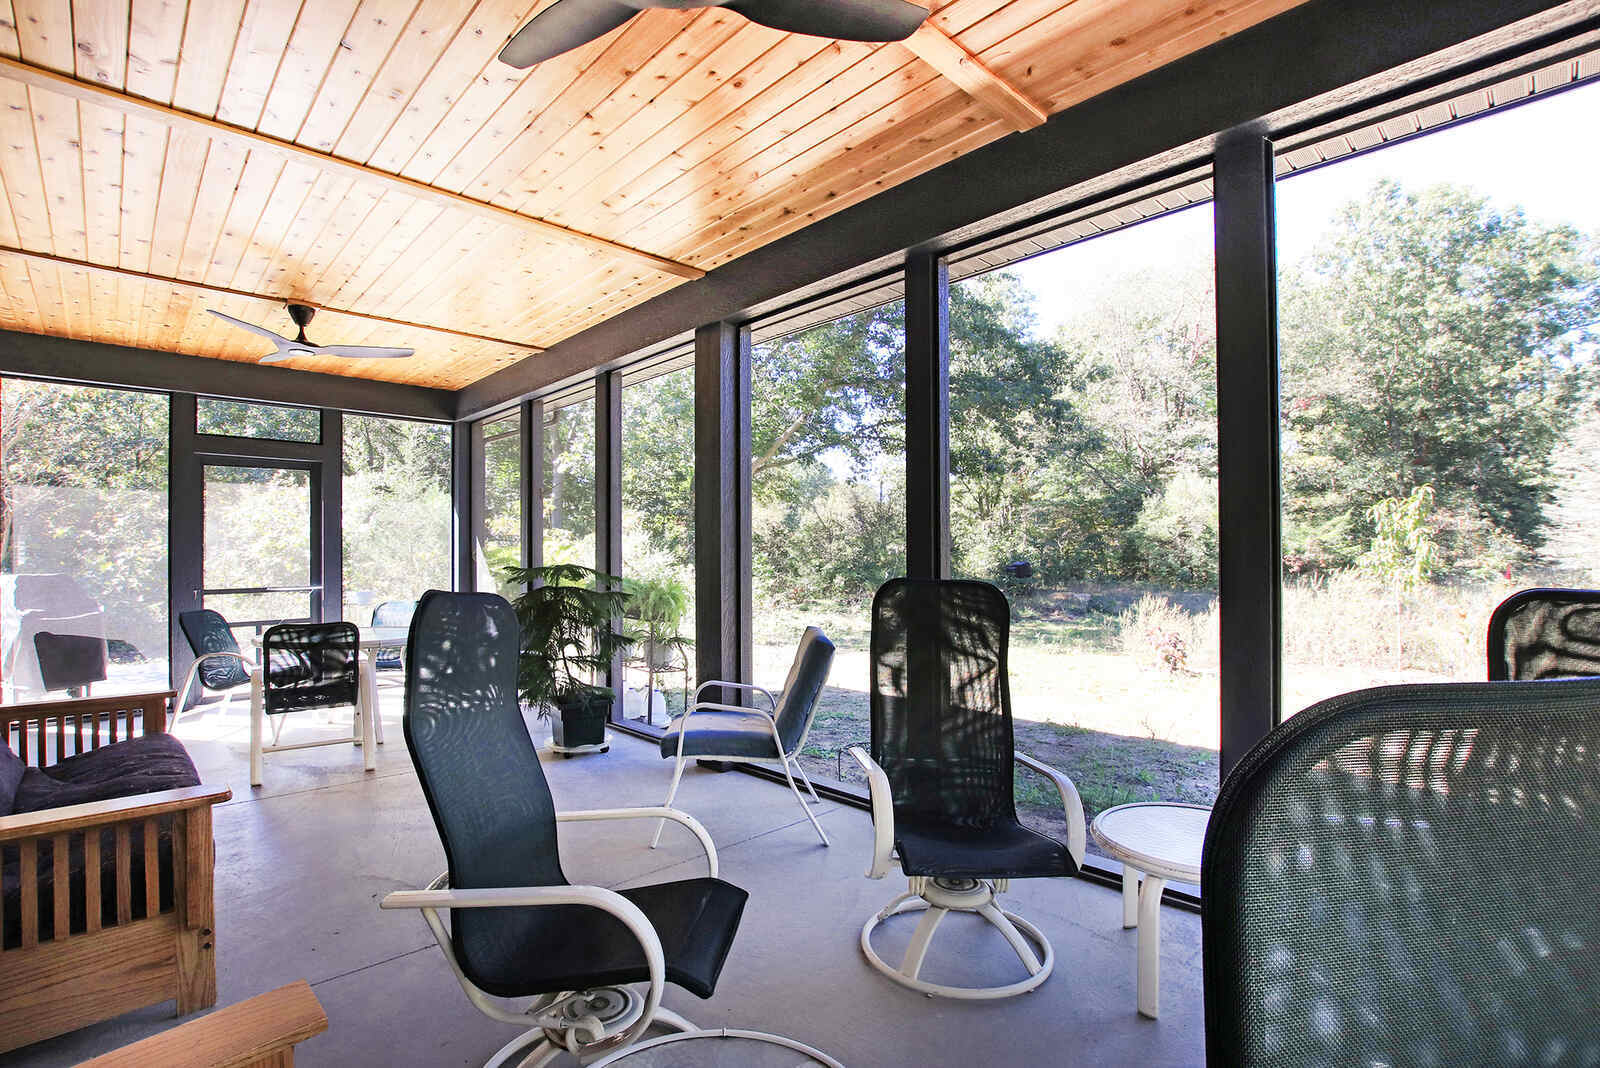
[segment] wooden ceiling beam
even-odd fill
[[[30,264],[57,267],[115,278],[136,280],[205,295],[252,299],[284,304],[291,302],[310,304],[322,311],[364,320],[500,346],[515,350],[520,356],[535,355],[545,350],[541,346],[453,329],[385,317],[321,304],[296,297],[245,291],[158,275],[40,252],[0,245],[0,256],[9,256]]]
[[[965,93],[1003,118],[1019,131],[1035,128],[1046,122],[1049,114],[1015,87],[985,66],[980,60],[931,22],[925,22],[903,43],[906,48]]]
[[[255,152],[264,153],[284,161],[312,166],[320,171],[354,178],[428,202],[517,227],[542,239],[575,244],[672,275],[696,280],[706,273],[699,268],[603,238],[358,163],[346,160],[290,142],[170,107],[0,55],[0,76],[29,86],[116,111],[124,115],[160,122],[175,130],[193,132]]]

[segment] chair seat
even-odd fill
[[[15,812],[22,813],[198,785],[199,776],[182,743],[169,734],[157,732],[124,740],[66,758],[46,768],[25,768],[15,799]]]
[[[896,817],[896,844],[905,875],[968,878],[1019,878],[1071,876],[1078,868],[1064,844],[1011,820],[977,828],[934,824],[905,823]]]
[[[470,980],[494,996],[513,997],[647,981],[649,977],[643,954],[635,937],[614,917],[585,905],[524,909],[458,910],[452,915],[458,953]],[[698,878],[621,890],[617,892],[640,908],[651,921],[664,949],[666,979],[701,998],[710,998],[730,948],[748,895],[745,891],[720,879]]]
[[[672,759],[678,755],[679,738],[686,720],[691,725],[683,742],[683,755],[697,757],[737,757],[778,761],[780,757],[773,733],[772,720],[766,713],[758,711],[729,711],[717,709],[707,709],[673,720],[660,740],[660,752],[663,758]]]

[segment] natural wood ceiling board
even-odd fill
[[[245,128],[254,128],[260,122],[268,95],[272,88],[289,40],[294,31],[300,4],[294,0],[249,0],[241,22],[215,117],[219,121]],[[312,0],[312,7],[320,1]]]
[[[249,124],[259,132],[285,140],[293,140],[300,130],[322,84],[323,76],[333,62],[343,36],[355,12],[358,0],[310,0],[302,5],[279,61],[275,75],[265,96],[258,120]]]
[[[22,58],[29,63],[69,75],[74,74],[76,61],[71,24],[71,9],[68,0],[12,0]]]
[[[87,237],[85,223],[84,173],[77,103],[52,93],[29,90],[28,94],[38,155],[38,163],[46,197],[47,218],[52,237],[51,247],[57,254],[78,259],[86,259]]]
[[[380,191],[381,195],[357,225],[351,228],[348,237],[329,260],[318,277],[310,281],[310,292],[320,295],[327,294],[332,299],[399,222],[416,203],[414,199],[391,191]],[[348,301],[340,298],[337,302],[342,306]]]
[[[375,282],[402,258],[409,255],[413,262],[424,266],[438,248],[422,244],[421,239],[433,224],[445,219],[444,226],[459,228],[467,221],[462,214],[439,206],[392,194],[385,201],[396,201],[400,213],[381,230],[362,241],[352,241],[351,247],[365,246],[357,258],[345,268],[337,261],[327,285],[319,286],[319,292],[331,293],[333,302],[343,307],[358,308]],[[366,226],[386,225],[377,221],[385,216],[376,210]]]
[[[545,178],[539,186],[539,209],[550,218],[583,193],[593,193],[596,203],[606,198],[607,190],[626,199],[625,184],[650,171],[653,165],[689,142],[744,101],[753,99],[770,83],[821,49],[823,42],[815,39],[789,50],[794,55],[787,68],[775,53],[797,38],[742,20],[733,33],[650,105],[624,123],[606,131],[582,163]],[[713,102],[721,93],[726,97],[720,102]]]
[[[315,291],[315,286],[360,226],[381,200],[385,190],[371,182],[353,182],[346,189],[340,201],[328,215],[325,223],[303,256],[299,257],[295,269],[289,272],[271,288],[309,298]]]
[[[210,263],[213,251],[221,235],[222,226],[249,154],[241,145],[213,141],[210,146],[190,215],[183,248],[175,276],[192,282],[203,280]]]
[[[433,253],[427,262],[405,274],[408,263],[391,267],[378,290],[363,294],[364,299],[354,306],[355,310],[385,315],[401,309],[410,317],[429,322],[453,321],[432,315],[429,309],[447,288],[464,276],[473,287],[483,284],[483,276],[464,272],[461,266],[495,241],[494,235],[507,227],[492,220],[476,217],[466,219],[464,224],[443,215],[419,239],[425,248],[431,246]],[[485,324],[468,324],[463,321],[459,325],[466,329]],[[483,332],[509,336],[496,330]]]
[[[124,116],[115,112],[85,104],[79,110],[87,259],[112,266],[119,262],[122,207],[124,148]]]
[[[10,0],[0,0],[0,54],[15,58],[20,56],[20,43],[17,36],[16,19]]]
[[[188,8],[171,104],[178,109],[205,116],[216,114],[238,31],[244,12],[244,0],[192,0]]]
[[[543,216],[564,197],[557,181],[566,175],[572,184],[581,184],[605,168],[611,159],[627,154],[632,145],[668,123],[700,98],[708,87],[705,76],[693,77],[700,65],[743,26],[751,25],[743,18],[717,7],[702,10],[691,24],[606,97],[585,112],[542,151],[505,189],[506,202],[526,213]]]
[[[131,116],[124,116],[122,145],[120,215],[118,226],[119,266],[142,271],[149,271],[153,234],[167,148],[167,127]]]
[[[258,284],[249,288],[266,292],[278,292],[303,296],[303,289],[296,289],[297,281],[312,273],[309,261],[324,230],[356,184],[353,178],[342,174],[320,172],[299,211],[285,231]]]
[[[514,29],[527,0],[487,0],[468,15],[410,96],[403,111],[389,122],[380,113],[367,120],[373,129],[361,131],[361,143],[351,145],[352,159],[358,151],[371,166],[399,174],[433,132],[486,71],[499,47]],[[502,64],[500,70],[487,73],[498,83],[507,78],[517,81]],[[473,117],[474,128],[488,117],[490,111]]]
[[[129,0],[72,0],[72,22],[75,45],[75,73],[78,78],[120,90],[125,87],[128,61]]]
[[[195,133],[177,130],[169,132],[152,234],[149,265],[149,273],[176,278],[190,219],[211,144],[211,139]]]
[[[223,221],[221,230],[202,279],[213,285],[226,286],[232,282],[254,234],[259,220],[285,166],[282,160],[255,152],[248,157]]]
[[[1031,129],[1044,123],[1048,117],[1041,107],[982,63],[978,58],[953,39],[934,27],[924,24],[905,40],[904,46],[943,77],[1017,130]]]
[[[375,74],[383,65],[417,5],[417,0],[363,0],[342,37],[339,48],[300,130],[293,140],[318,152],[329,152],[335,147],[358,108]]]
[[[320,173],[311,168],[291,162],[285,164],[278,175],[270,195],[258,218],[237,268],[227,284],[233,288],[254,291],[263,290],[262,280],[279,256],[286,237],[298,224],[316,185]]]
[[[183,41],[187,0],[132,0],[129,24],[128,62],[125,85],[128,92],[166,104],[171,104]]]
[[[702,142],[710,151],[679,169],[670,165],[651,175],[637,196],[605,224],[619,232],[642,233],[644,225],[676,205],[683,204],[689,215],[700,218],[729,188],[776,167],[868,114],[876,112],[918,84],[929,84],[935,77],[901,50],[834,42],[801,68],[757,98],[749,114],[735,114]]]
[[[694,12],[652,11],[644,15],[662,14],[667,18],[635,17],[604,39],[608,46],[599,59],[587,65],[479,177],[482,187],[496,189],[490,200],[515,211],[525,198],[512,187],[518,175],[593,109],[601,108],[610,96],[618,92],[699,13]]]
[[[707,168],[700,168],[640,203],[616,222],[642,242],[657,241],[692,251],[697,260],[705,255],[695,235],[708,225],[716,228],[739,204],[755,199],[829,161],[857,151],[861,145],[880,142],[882,133],[921,113],[933,102],[944,100],[957,107],[971,106],[967,97],[901,49],[882,49],[741,142],[747,147],[769,142],[758,152],[729,167],[719,166],[709,182],[688,188]],[[862,87],[853,75],[874,80]]]
[[[780,35],[779,43],[723,80],[713,91],[679,117],[648,136],[637,148],[612,159],[609,168],[573,188],[563,189],[564,199],[550,210],[550,219],[570,225],[576,220],[588,220],[603,211],[617,214],[661,184],[679,175],[713,153],[722,137],[735,137],[775,114],[776,95],[766,91],[800,71],[824,49],[839,51],[820,39],[796,35]]]

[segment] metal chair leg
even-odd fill
[[[685,761],[681,751],[676,760],[671,784],[667,797],[663,804],[664,807],[671,807],[680,781]],[[666,820],[660,818],[649,848],[657,848]]]
[[[814,828],[824,846],[832,845],[816,817],[800,792],[790,769],[790,763],[792,758],[785,756],[780,761],[790,788],[799,804]]]

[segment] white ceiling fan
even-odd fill
[[[212,309],[211,314],[273,342],[276,351],[260,358],[259,363],[273,363],[297,357],[328,356],[346,358],[405,358],[413,355],[414,350],[410,348],[344,345],[317,345],[307,340],[305,329],[317,310],[312,306],[289,302],[285,307],[290,317],[299,328],[298,336],[291,340],[271,330]]]
[[[911,35],[930,13],[927,8],[907,0],[556,0],[525,24],[499,52],[499,61],[516,68],[528,68],[605,35],[645,9],[655,8],[681,10],[717,6],[736,12],[752,22],[783,31],[833,39],[872,42],[901,41]]]

